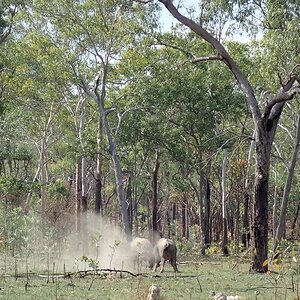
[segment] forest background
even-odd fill
[[[47,1],[33,1],[2,1],[0,9],[0,77],[0,140],[1,247],[13,255],[22,255],[35,244],[35,249],[45,246],[62,247],[72,232],[85,253],[91,240],[89,236],[100,219],[109,224],[119,225],[128,236],[146,235],[158,231],[165,236],[183,242],[196,252],[204,254],[215,246],[226,255],[253,247],[252,271],[267,272],[267,260],[287,243],[299,239],[299,169],[297,162],[300,135],[299,118],[299,28],[300,6],[297,1],[221,1],[201,2],[193,7],[183,2],[159,1]],[[160,25],[161,9],[168,9],[179,22],[167,30]]]

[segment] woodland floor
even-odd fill
[[[52,271],[22,273],[16,270],[10,274],[1,265],[0,288],[0,299],[9,299],[13,300],[22,299],[99,299],[146,300],[148,287],[154,283],[161,287],[161,300],[190,299],[213,299],[209,296],[211,291],[221,291],[227,295],[238,296],[242,299],[269,299],[285,299],[289,300],[300,299],[300,270],[299,261],[291,259],[271,268],[269,274],[249,274],[249,259],[238,257],[229,257],[211,256],[207,258],[199,258],[187,261],[181,260],[178,267],[180,272],[175,277],[170,265],[166,265],[165,272],[161,274],[150,272],[138,277],[133,276],[128,273],[103,273],[93,276],[92,272],[82,273],[71,273],[67,276],[53,276]]]

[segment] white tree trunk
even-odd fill
[[[131,236],[131,226],[129,217],[127,209],[128,205],[123,185],[123,179],[121,166],[119,158],[117,152],[116,144],[115,140],[112,135],[110,126],[107,117],[111,110],[106,110],[104,105],[105,101],[106,93],[106,79],[108,72],[107,65],[103,65],[103,75],[101,81],[98,78],[94,92],[90,88],[86,82],[82,81],[84,91],[97,102],[100,115],[104,131],[108,142],[109,150],[112,160],[114,169],[116,186],[117,195],[120,207],[120,210],[122,218],[122,222],[124,230],[127,236]],[[99,85],[101,85],[101,94],[98,93]]]

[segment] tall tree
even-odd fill
[[[281,86],[275,91],[273,96],[265,100],[265,106],[263,112],[255,95],[255,91],[244,72],[240,68],[235,60],[220,41],[204,28],[203,24],[196,22],[180,13],[178,9],[171,0],[158,0],[170,12],[173,17],[186,26],[210,44],[211,44],[216,53],[205,57],[194,57],[193,62],[210,61],[222,61],[230,70],[238,83],[241,90],[245,93],[248,105],[251,111],[255,130],[256,152],[256,164],[254,190],[254,206],[253,243],[254,250],[250,269],[255,272],[266,272],[268,269],[268,265],[263,263],[268,259],[268,191],[271,147],[273,143],[277,125],[285,103],[293,98],[300,93],[299,79],[295,68],[292,68],[288,74],[285,81],[281,80]]]

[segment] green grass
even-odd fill
[[[96,276],[90,289],[91,283],[93,279],[90,275],[83,278],[73,275],[69,278],[50,278],[49,283],[47,278],[41,278],[36,274],[29,275],[29,286],[25,289],[27,279],[24,273],[16,279],[13,275],[0,277],[0,299],[22,300],[31,299],[102,299],[107,300],[111,299],[122,300],[145,300],[149,286],[154,283],[160,286],[162,299],[198,299],[211,299],[209,295],[210,291],[220,291],[228,295],[237,295],[244,299],[256,299],[260,300],[283,299],[291,300],[300,298],[300,287],[299,264],[291,262],[280,267],[268,274],[248,274],[249,262],[234,258],[217,257],[198,258],[196,262],[190,262],[179,266],[180,273],[175,277],[170,265],[166,265],[165,272],[161,274],[149,272],[146,277],[134,277],[130,275],[123,275],[120,279],[120,274],[108,276]]]

